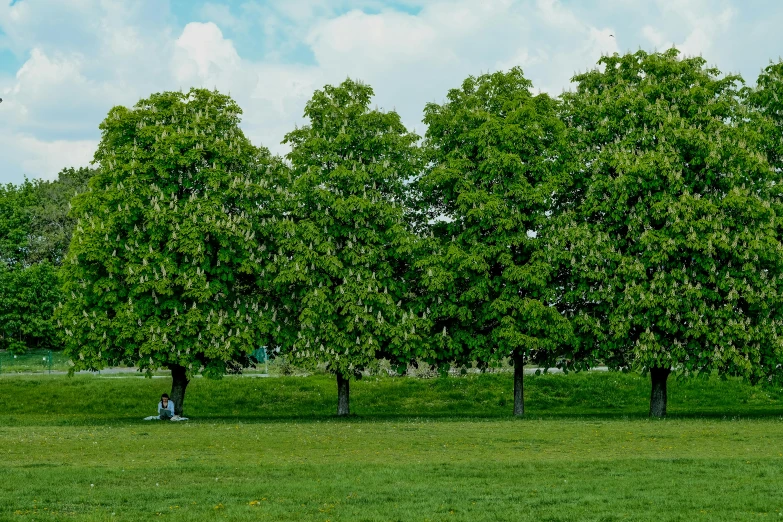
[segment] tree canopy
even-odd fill
[[[57,312],[67,338],[67,352],[75,362],[73,369],[100,369],[107,365],[130,364],[147,371],[170,367],[175,380],[171,398],[180,414],[187,376],[200,371],[211,376],[221,375],[266,341],[267,327],[261,304],[255,297],[258,280],[265,267],[261,261],[263,249],[256,237],[262,234],[264,205],[270,198],[266,180],[276,165],[267,150],[254,147],[238,127],[241,110],[229,96],[201,89],[193,89],[186,93],[164,92],[139,101],[133,108],[114,107],[101,125],[102,138],[94,158],[98,168],[86,191],[73,199],[73,214],[78,221],[63,268],[65,297]]]
[[[584,229],[578,240],[560,246],[570,250],[575,271],[563,300],[583,304],[576,314],[587,320],[581,323],[599,333],[598,350],[581,356],[604,359],[611,367],[627,367],[652,372],[651,415],[666,414],[666,379],[673,368],[685,375],[717,371],[724,375],[738,375],[756,381],[771,374],[762,361],[780,361],[781,343],[776,317],[781,301],[781,245],[777,233],[779,217],[770,202],[780,180],[758,148],[759,140],[740,95],[741,78],[731,75],[723,76],[699,57],[680,58],[674,49],[661,53],[638,53],[602,57],[599,68],[574,77],[577,89],[563,95],[571,139],[579,152],[581,169],[575,171],[570,196],[577,203],[574,213],[561,216],[565,228]]]
[[[281,301],[275,332],[276,343],[284,347],[297,365],[308,368],[323,364],[337,376],[340,389],[339,414],[348,413],[348,380],[384,357],[403,367],[414,356],[425,327],[423,320],[411,306],[413,291],[412,255],[416,239],[405,219],[405,180],[414,176],[420,163],[416,144],[418,137],[406,130],[396,113],[369,109],[373,92],[370,86],[349,79],[337,86],[327,86],[315,93],[303,112],[309,124],[288,134],[284,141],[291,145],[290,159],[292,172],[290,190],[281,191],[283,213],[277,228],[278,248],[273,260],[275,264],[274,291]]]
[[[441,363],[475,361],[484,366],[511,357],[516,367],[515,414],[523,414],[522,371],[525,361],[553,364],[560,349],[572,342],[571,325],[555,307],[557,295],[553,276],[542,249],[545,239],[541,236],[551,198],[566,163],[565,128],[558,117],[557,102],[545,94],[531,95],[532,85],[519,69],[467,78],[459,89],[450,90],[446,104],[428,104],[425,111],[428,170],[416,181],[420,199],[432,224],[432,237],[418,263],[425,275],[422,280],[431,296],[436,337],[441,328],[450,335],[437,354]]]
[[[52,316],[54,307],[60,299],[60,282],[56,271],[66,253],[75,221],[68,216],[70,197],[85,189],[92,170],[87,168],[63,169],[54,181],[28,180],[17,186],[11,184],[0,187],[0,349],[8,349],[20,354],[30,348],[60,349],[61,340]]]
[[[265,344],[304,369],[324,368],[338,378],[338,414],[348,414],[349,382],[385,359],[400,372],[420,359],[445,371],[452,365],[514,365],[514,414],[523,414],[523,366],[528,363],[577,371],[605,363],[610,369],[642,371],[651,375],[650,415],[665,416],[669,374],[738,376],[753,382],[783,382],[783,224],[783,62],[769,64],[754,86],[674,50],[603,56],[596,69],[574,76],[575,89],[556,98],[536,93],[520,68],[468,78],[441,103],[426,104],[424,140],[407,129],[396,112],[371,109],[372,87],[352,79],[316,91],[303,111],[308,123],[284,136],[290,151],[284,160],[251,143],[239,127],[241,110],[230,97],[203,89],[153,94],[130,108],[114,107],[100,126],[102,134],[92,168],[64,169],[56,180],[0,186],[0,350],[58,346],[62,335],[76,370],[128,364],[148,373],[164,367],[172,370],[172,398],[180,414],[188,381],[196,372],[215,377],[247,367],[250,353]]]
[[[7,266],[26,265],[31,231],[32,209],[37,201],[34,184],[26,180],[21,186],[10,185],[0,186],[0,261]]]
[[[778,61],[767,66],[758,77],[755,88],[748,88],[745,92],[749,106],[753,109],[760,112],[762,117],[753,121],[758,125],[763,147],[767,155],[769,163],[778,170],[783,169],[783,61]]]

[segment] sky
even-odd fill
[[[449,89],[458,87],[466,77],[520,66],[537,90],[556,95],[571,88],[570,79],[575,73],[593,68],[603,54],[664,50],[674,45],[686,55],[700,55],[724,73],[739,73],[752,85],[761,69],[783,54],[780,24],[783,19],[783,2],[776,0],[275,0],[260,1],[140,0],[0,0],[0,165],[0,183],[20,183],[25,178],[54,179],[61,168],[89,165],[100,137],[99,124],[113,105],[131,106],[154,92],[204,87],[230,94],[244,110],[242,128],[251,141],[281,155],[288,151],[281,143],[285,134],[303,123],[303,107],[315,90],[351,77],[369,83],[375,90],[374,105],[398,112],[408,128],[423,136],[422,112],[426,102],[442,103]]]

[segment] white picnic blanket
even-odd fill
[[[171,421],[184,421],[188,420],[188,418],[174,415],[170,420]],[[150,416],[144,418],[145,421],[156,420],[160,420],[160,416]]]

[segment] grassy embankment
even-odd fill
[[[671,380],[669,420],[647,420],[648,381],[635,375],[594,374],[527,377],[528,419],[510,419],[511,376],[507,374],[438,379],[372,378],[352,384],[352,419],[334,419],[335,383],[327,377],[194,379],[186,400],[187,423],[142,422],[140,418],[151,413],[159,395],[169,387],[168,379],[39,376],[13,376],[0,379],[0,520],[145,520],[158,515],[173,520],[697,520],[779,520],[783,511],[783,393],[748,386],[737,381]]]

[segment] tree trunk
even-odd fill
[[[338,399],[338,405],[337,412],[338,416],[346,416],[350,414],[349,401],[349,379],[345,378],[341,372],[336,374],[337,379]]]
[[[174,405],[174,411],[175,415],[182,415],[186,388],[189,382],[187,375],[186,368],[179,365],[173,365],[170,367],[172,379],[172,385],[170,399]]]
[[[657,417],[661,418],[666,416],[667,402],[667,379],[671,371],[670,368],[654,367],[650,368],[651,384],[650,409],[649,414],[652,417]]]
[[[524,359],[523,355],[516,352],[512,355],[514,363],[514,408],[513,412],[514,416],[524,416]]]

